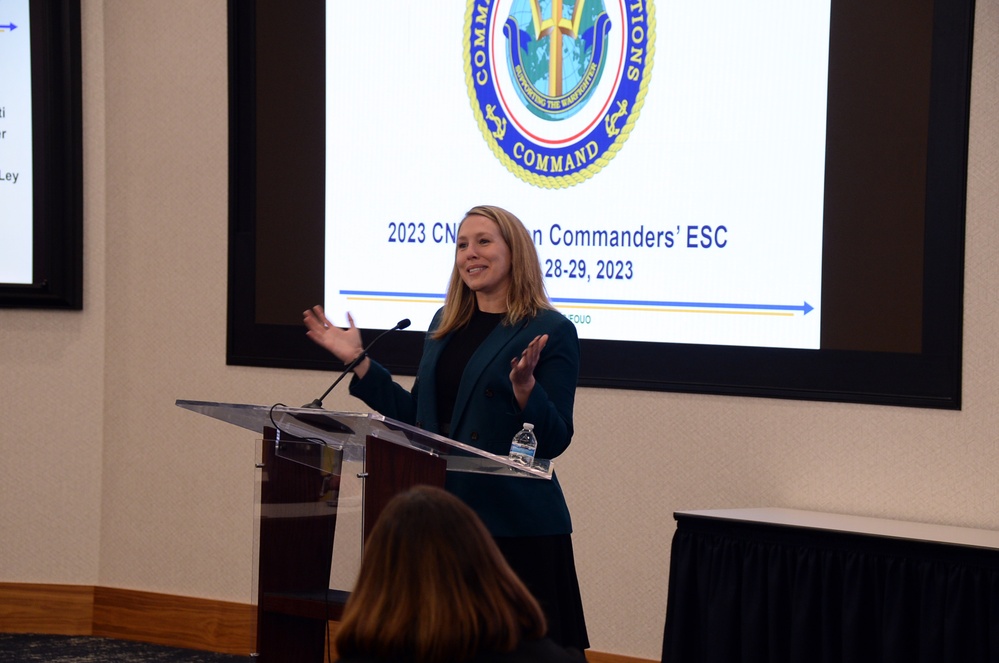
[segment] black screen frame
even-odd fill
[[[580,386],[953,409],[960,409],[963,318],[964,240],[974,0],[932,3],[933,20],[925,151],[922,266],[919,352],[892,352],[844,349],[809,350],[582,340]],[[295,3],[300,11],[271,15],[264,2],[248,3],[230,0],[230,219],[228,364],[341,371],[343,365],[305,338],[300,313],[310,305],[323,302],[323,215],[304,203],[322,183],[323,135],[301,130],[322,103],[319,90],[291,94],[277,110],[261,106],[261,85],[308,86],[307,78],[322,80],[322,21],[309,20],[309,12],[321,11],[322,0]],[[376,358],[394,373],[414,376],[424,342],[423,332],[397,332],[379,342]],[[284,46],[283,76],[264,55],[280,20],[297,38]],[[289,177],[272,197],[258,191],[258,178],[272,179],[287,167],[292,158],[307,177]],[[277,132],[288,154],[257,158],[267,135]],[[842,13],[840,29],[848,31],[848,14]],[[378,330],[361,330],[368,342]],[[256,31],[259,21],[265,21],[268,30]]]
[[[79,0],[32,0],[29,4],[31,27],[32,125],[33,157],[33,274],[31,284],[0,283],[0,307],[81,310],[83,306],[83,171],[82,116],[81,19]]]

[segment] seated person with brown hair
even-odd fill
[[[335,641],[340,663],[493,663],[510,662],[585,663],[581,651],[561,648],[545,636],[546,622],[539,605],[510,568],[477,515],[459,499],[441,489],[421,486],[395,496],[385,508],[366,542],[358,580],[346,607]]]

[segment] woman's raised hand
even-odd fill
[[[533,372],[539,361],[541,353],[548,340],[548,334],[534,337],[519,356],[514,357],[511,361],[511,371],[509,375],[517,402],[522,410],[526,405],[530,394],[533,390],[535,383]]]
[[[326,317],[322,307],[317,305],[303,312],[303,322],[307,329],[306,336],[316,343],[330,352],[345,364],[351,362],[363,352],[363,345],[360,332],[354,323],[352,316],[348,313],[347,317],[349,325],[348,329],[342,329],[333,325]]]

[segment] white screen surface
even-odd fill
[[[33,280],[33,244],[32,123],[30,33],[28,0],[0,0],[0,112],[0,211],[0,283],[17,284],[30,284]]]
[[[343,323],[348,310],[361,328],[387,328],[408,317],[416,330],[426,329],[443,296],[453,260],[455,229],[466,209],[478,204],[496,204],[516,214],[534,235],[550,298],[577,326],[580,338],[799,348],[819,348],[823,193],[830,2],[658,2],[639,18],[619,2],[587,3],[607,14],[607,63],[588,103],[572,118],[549,123],[522,112],[517,96],[507,94],[499,111],[530,135],[551,129],[554,142],[568,143],[588,127],[601,125],[617,108],[611,101],[633,62],[641,61],[645,86],[630,132],[609,158],[572,186],[548,187],[526,181],[503,162],[486,138],[474,106],[478,71],[502,85],[513,79],[501,28],[508,17],[532,3],[516,0],[466,3],[384,3],[374,18],[367,3],[327,2],[326,309],[332,320]],[[489,62],[479,70],[470,30],[488,30]],[[638,27],[644,38],[637,61],[633,49]],[[538,15],[545,17],[553,2],[537,2]],[[571,19],[576,4],[565,2],[561,14]]]

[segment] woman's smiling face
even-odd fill
[[[506,300],[510,282],[511,264],[510,250],[500,231],[499,226],[492,220],[482,216],[472,215],[465,218],[459,229],[455,259],[455,263],[463,282],[475,293],[478,306],[480,311],[499,313],[506,312]]]

